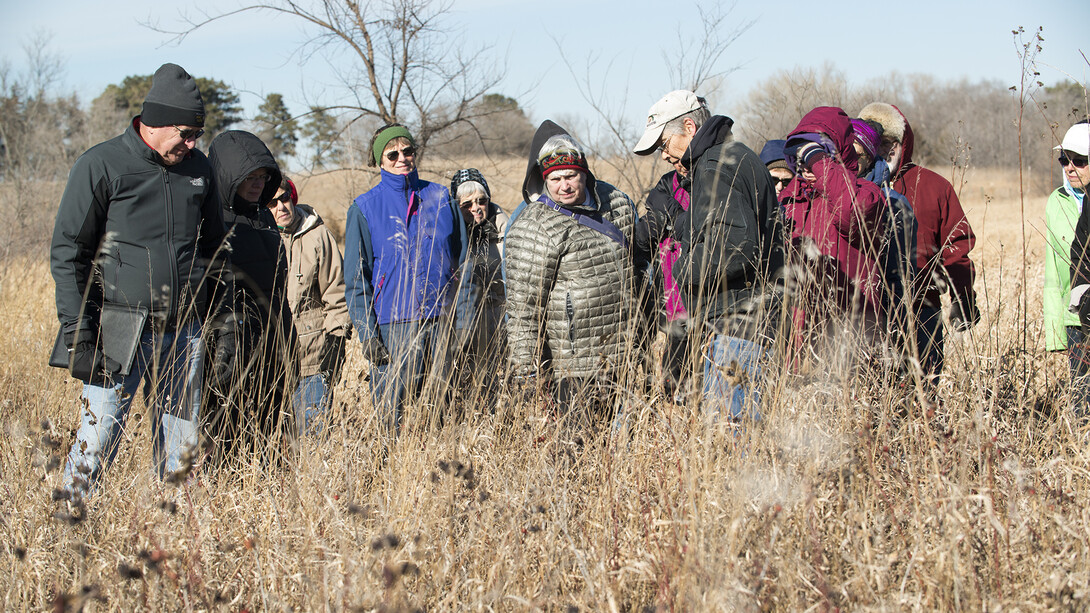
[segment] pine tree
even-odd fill
[[[259,108],[259,112],[255,119],[256,133],[269,148],[276,159],[282,163],[284,159],[294,155],[296,151],[298,124],[285,105],[282,94],[277,93],[269,93]]]

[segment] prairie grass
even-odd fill
[[[151,471],[149,418],[136,402],[119,453],[79,522],[65,521],[65,503],[51,500],[60,477],[56,459],[66,453],[78,422],[78,387],[65,373],[44,366],[55,332],[52,284],[44,258],[7,259],[0,273],[0,408],[4,413],[0,460],[0,592],[9,610],[604,610],[1084,610],[1090,607],[1090,468],[1085,427],[1067,410],[1065,357],[1044,353],[1040,312],[1044,196],[1026,197],[1027,260],[1023,262],[1020,204],[1007,174],[969,174],[961,195],[979,239],[975,252],[983,320],[971,333],[952,333],[947,345],[947,373],[932,396],[866,370],[847,376],[828,369],[799,375],[772,365],[760,423],[738,432],[662,399],[625,389],[633,414],[627,434],[605,429],[573,443],[540,406],[502,401],[495,415],[469,398],[458,407],[461,417],[435,428],[422,408],[410,408],[404,432],[385,458],[358,348],[352,345],[325,434],[304,438],[286,466],[244,464],[225,471],[198,470],[186,484],[162,484]],[[333,216],[360,189],[328,174],[303,184],[303,195]]]

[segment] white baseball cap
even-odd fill
[[[697,109],[703,108],[706,104],[704,99],[698,96],[694,92],[686,90],[676,90],[667,94],[649,108],[645,132],[632,151],[638,155],[648,155],[654,150],[662,135],[664,127],[668,122]]]
[[[1070,151],[1083,157],[1090,157],[1090,124],[1084,123],[1073,125],[1066,133],[1061,144],[1053,148],[1056,151]]]

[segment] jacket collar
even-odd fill
[[[695,161],[700,159],[708,149],[732,138],[732,132],[733,120],[727,116],[716,115],[709,118],[697,131],[681,159],[681,163],[687,168],[692,168]]]
[[[415,189],[419,189],[420,180],[416,169],[406,175],[398,175],[380,168],[380,184],[389,189],[400,192],[408,192]]]

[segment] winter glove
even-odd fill
[[[822,153],[835,157],[837,150],[836,146],[826,135],[819,133],[799,133],[789,138],[784,149],[785,158],[792,172],[796,174],[802,170],[809,169],[812,164],[817,161]]]
[[[326,379],[326,383],[328,387],[334,386],[339,379],[345,360],[345,337],[341,336],[327,335],[324,343],[321,349],[319,358],[320,370],[324,375]]]
[[[101,348],[97,342],[97,332],[86,328],[65,332],[64,341],[69,350],[69,369],[72,376],[86,382],[100,379],[105,376],[118,372],[121,368],[120,364],[104,355]]]
[[[212,379],[211,384],[217,388],[222,390],[230,385],[232,374],[236,372],[238,365],[237,330],[233,324],[224,324],[215,328],[213,332],[215,345],[212,366]]]
[[[979,322],[980,318],[980,314],[976,304],[975,295],[971,290],[968,294],[960,296],[955,296],[952,302],[950,317],[951,323],[955,330],[961,332],[967,331]]]
[[[380,338],[376,336],[372,336],[361,340],[363,347],[363,355],[372,365],[377,366],[388,364],[390,361],[390,356],[387,349]]]

